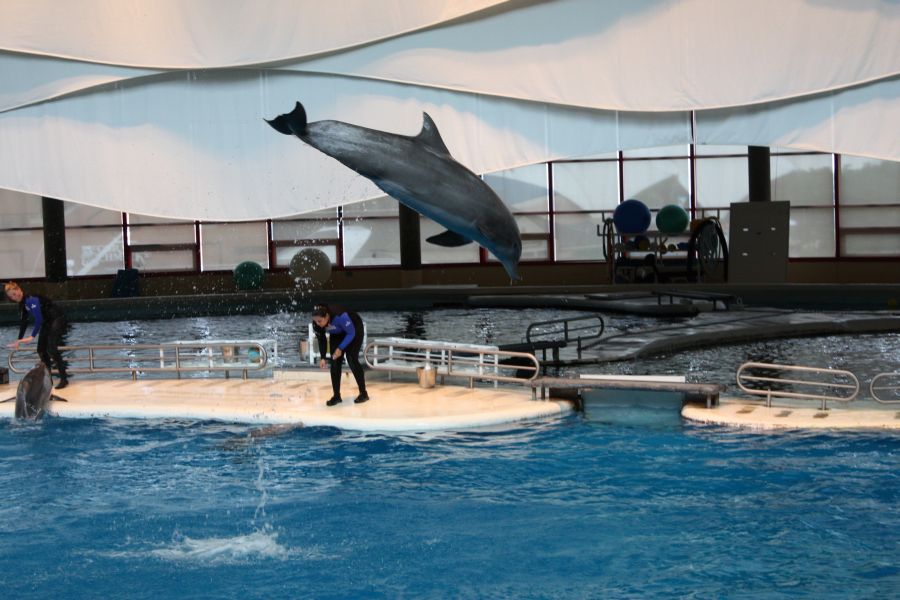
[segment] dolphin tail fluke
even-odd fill
[[[303,105],[299,102],[297,102],[292,112],[280,115],[274,119],[266,121],[271,127],[280,133],[287,135],[292,135],[301,136],[306,133],[307,125],[307,117]]]
[[[432,236],[426,239],[427,242],[440,246],[447,247],[457,247],[465,245],[472,242],[472,240],[453,231],[447,230],[442,233]]]

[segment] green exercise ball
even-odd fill
[[[331,261],[325,252],[317,248],[304,248],[296,253],[291,260],[289,268],[290,273],[296,283],[308,288],[321,287],[330,278],[332,271],[332,265]]]
[[[236,287],[240,290],[255,290],[261,288],[264,280],[265,274],[263,267],[257,263],[252,261],[246,261],[237,265],[234,270],[233,274]]]
[[[656,217],[656,227],[659,232],[669,235],[677,235],[683,233],[687,227],[689,222],[689,217],[687,212],[680,205],[674,204],[670,204],[660,209]]]

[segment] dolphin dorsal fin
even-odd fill
[[[435,151],[449,155],[449,151],[443,141],[438,130],[436,125],[432,119],[428,114],[423,112],[423,125],[421,131],[416,137],[419,142]]]

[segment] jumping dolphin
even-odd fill
[[[16,395],[15,419],[38,420],[47,412],[51,401],[67,401],[52,394],[52,382],[49,370],[41,361],[25,375],[19,382]],[[12,398],[3,401],[3,402],[12,401]]]
[[[437,245],[452,247],[475,241],[498,258],[512,279],[517,279],[517,265],[521,255],[521,239],[515,219],[494,191],[476,175],[453,158],[446,147],[434,122],[428,114],[423,112],[423,130],[416,136],[403,136],[332,120],[326,120],[309,123],[303,105],[297,101],[294,111],[266,121],[277,131],[286,135],[295,135],[308,144],[372,181],[379,188],[403,204],[443,226],[448,230],[426,240]]]

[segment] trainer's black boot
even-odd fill
[[[326,403],[327,406],[333,406],[342,402],[342,398],[339,396],[333,396],[333,397],[329,399]]]
[[[368,396],[367,392],[363,391],[357,397],[354,401],[354,403],[363,403],[369,400],[369,396]]]
[[[66,376],[62,375],[60,378],[59,382],[55,385],[55,389],[61,389],[65,388],[68,384],[68,380]]]

